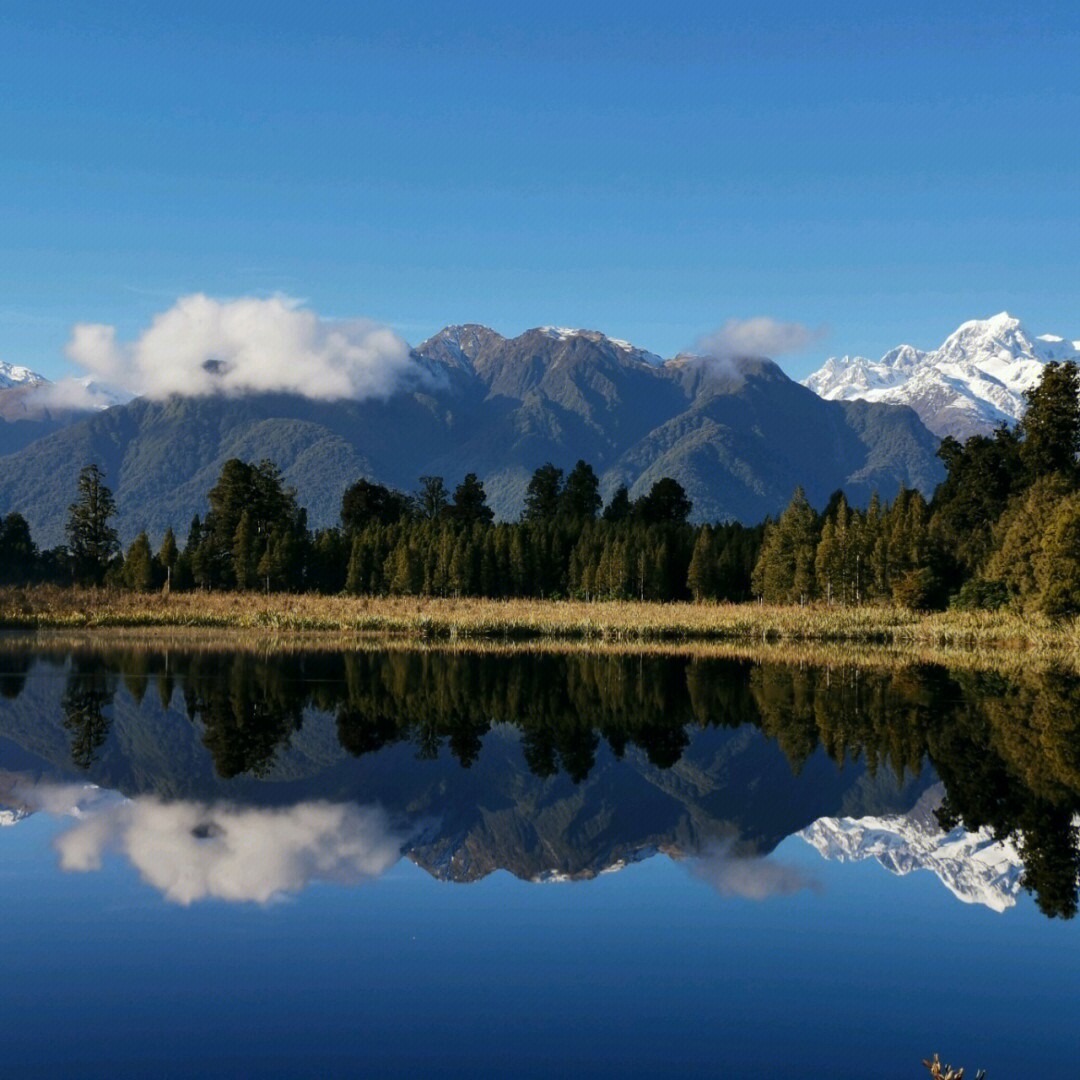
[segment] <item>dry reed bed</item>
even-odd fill
[[[135,654],[176,651],[188,653],[241,653],[269,657],[318,651],[341,652],[378,652],[419,651],[453,655],[522,656],[546,654],[585,656],[663,656],[688,660],[735,660],[786,666],[897,672],[917,666],[938,665],[953,671],[990,672],[1012,677],[1054,668],[1080,673],[1080,652],[1046,648],[1017,650],[977,646],[930,646],[839,642],[755,641],[648,641],[545,638],[523,640],[482,638],[418,639],[399,635],[391,637],[342,631],[299,631],[271,632],[226,628],[182,627],[144,628],[113,626],[105,627],[23,630],[0,632],[0,655],[31,650],[93,654],[116,652]]]
[[[1080,654],[1080,635],[1072,622],[1056,624],[1040,617],[1003,612],[952,612],[920,614],[885,606],[850,608],[718,604],[450,599],[399,597],[387,598],[241,593],[179,593],[167,597],[113,591],[44,587],[32,589],[0,589],[0,627],[10,629],[188,628],[251,631],[270,636],[306,632],[425,641],[517,641],[554,640],[608,644],[711,643],[769,644],[790,643],[838,644],[936,650],[1010,649],[1027,653]]]

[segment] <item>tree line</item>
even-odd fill
[[[117,505],[97,465],[84,467],[67,521],[67,545],[44,552],[37,551],[24,518],[15,513],[0,521],[0,579],[10,584],[44,581],[125,587],[137,591],[197,589],[491,597],[746,600],[764,529],[732,523],[698,527],[687,522],[693,505],[680,484],[666,476],[635,500],[622,485],[604,506],[595,469],[582,460],[567,474],[549,462],[536,470],[529,483],[520,521],[496,523],[480,478],[469,472],[452,491],[440,476],[423,476],[412,495],[361,478],[342,494],[339,526],[311,530],[305,511],[273,462],[227,461],[208,495],[209,512],[192,520],[182,546],[170,527],[155,552],[144,530],[123,553],[113,521]]]
[[[1080,375],[1075,362],[1051,362],[1045,366],[1040,383],[1028,392],[1026,414],[1014,429],[1002,424],[991,435],[943,440],[938,452],[947,474],[928,503],[918,492],[903,491],[889,507],[874,498],[866,510],[853,509],[839,493],[821,515],[814,511],[800,489],[781,516],[767,527],[752,583],[752,594],[773,602],[856,604],[889,599],[916,609],[1014,607],[1060,618],[1080,614]]]
[[[1075,363],[1047,363],[1021,424],[961,442],[947,437],[938,450],[947,475],[928,502],[918,491],[902,489],[890,504],[875,497],[861,510],[837,491],[819,513],[799,488],[780,517],[752,527],[733,523],[690,525],[691,503],[679,482],[665,476],[636,501],[622,485],[604,506],[595,469],[581,460],[568,473],[548,462],[533,472],[519,521],[495,523],[482,482],[471,472],[451,491],[440,476],[423,476],[411,495],[361,478],[343,493],[338,527],[310,530],[305,511],[273,462],[229,460],[208,496],[209,512],[191,521],[183,547],[169,528],[156,552],[143,531],[123,554],[114,526],[115,501],[97,465],[84,467],[67,521],[67,545],[39,552],[21,514],[0,518],[0,583],[51,581],[117,585],[140,591],[168,588],[406,595],[671,600],[681,599],[846,605],[891,601],[913,609],[1014,606],[1058,616],[1080,614],[1080,373]]]

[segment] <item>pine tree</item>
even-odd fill
[[[256,549],[256,540],[249,511],[244,511],[241,516],[234,535],[232,550],[233,575],[236,587],[241,590],[251,589],[258,584],[258,553]]]
[[[32,579],[37,568],[38,556],[37,548],[33,541],[28,523],[20,513],[12,512],[0,520],[0,583],[10,584],[27,582]]]
[[[129,548],[123,564],[123,580],[129,589],[144,592],[149,591],[154,587],[153,556],[146,532],[140,532]]]
[[[104,473],[95,463],[84,467],[78,476],[78,498],[69,508],[66,530],[76,578],[83,582],[100,583],[110,565],[120,553],[118,534],[110,523],[116,512],[115,501],[111,492],[104,482]]]
[[[161,570],[161,575],[171,587],[173,572],[176,566],[179,555],[176,539],[173,531],[170,526],[165,532],[157,557],[157,563]]]
[[[560,500],[560,514],[573,521],[590,521],[596,518],[602,504],[599,492],[599,480],[591,465],[580,459],[569,474]]]
[[[366,553],[366,546],[362,536],[358,535],[353,537],[346,576],[345,590],[354,596],[368,591],[368,577],[365,557]]]
[[[1031,478],[1035,479],[1057,472],[1076,479],[1076,456],[1080,449],[1080,370],[1074,361],[1061,362],[1051,361],[1044,367],[1039,384],[1027,392],[1027,409],[1019,425],[1022,436],[1021,456]]]
[[[632,507],[627,486],[623,484],[616,489],[604,510],[602,516],[605,521],[613,524],[625,521],[631,516]]]
[[[454,520],[463,525],[486,524],[493,520],[494,515],[487,502],[483,484],[474,473],[468,473],[454,491],[453,503],[449,511]]]
[[[687,584],[695,601],[715,598],[717,587],[717,571],[714,547],[714,535],[710,526],[706,525],[699,530],[693,551],[688,571]]]
[[[554,520],[560,508],[563,470],[548,462],[535,470],[527,488],[522,520],[531,523],[545,522]]]
[[[767,525],[759,557],[752,576],[753,592],[768,602],[778,603],[805,602],[815,595],[814,564],[818,540],[816,514],[807,501],[803,489],[799,486],[788,506],[777,521]]]

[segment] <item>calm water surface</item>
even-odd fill
[[[0,640],[0,949],[4,958],[0,1059],[8,1076],[639,1075],[917,1077],[931,1052],[990,1076],[1080,1077],[1080,939],[1076,922],[1080,783],[1080,679],[1057,670],[1006,677],[925,667],[886,671],[840,665],[827,669],[688,657],[417,652],[232,652],[215,649],[32,648]]]

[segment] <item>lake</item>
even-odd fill
[[[858,659],[821,666],[709,654],[583,651],[272,648],[117,643],[102,639],[0,639],[0,945],[4,959],[0,1061],[18,1077],[560,1075],[918,1077],[931,1053],[992,1079],[1080,1076],[1080,936],[1076,922],[1080,793],[1080,679],[1070,671],[1020,667],[1005,673]]]

